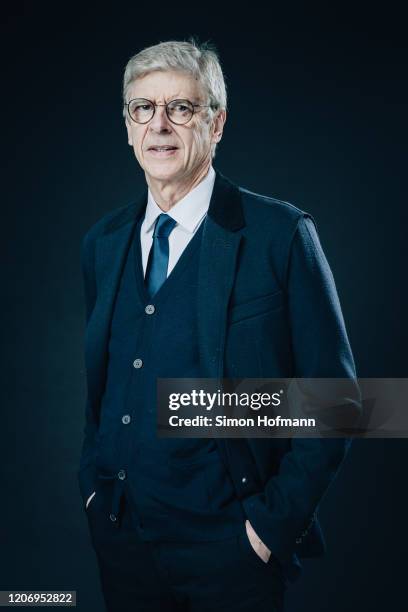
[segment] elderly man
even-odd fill
[[[165,439],[156,437],[156,378],[275,377],[355,377],[354,364],[334,283],[311,216],[291,204],[256,194],[235,185],[212,167],[216,146],[221,140],[226,117],[226,88],[216,53],[209,45],[171,41],[146,48],[129,60],[124,75],[124,114],[128,141],[145,175],[147,187],[135,203],[116,209],[97,222],[84,236],[82,258],[86,303],[86,359],[88,390],[85,433],[78,479],[99,567],[104,598],[109,612],[188,610],[196,611],[282,611],[286,586],[300,574],[300,557],[320,556],[325,548],[315,510],[343,459],[348,444],[342,439]]]

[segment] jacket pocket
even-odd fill
[[[284,302],[284,292],[280,289],[279,291],[255,298],[254,298],[243,303],[237,304],[231,308],[229,316],[229,322],[231,325],[249,318],[264,314],[283,306]]]

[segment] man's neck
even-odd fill
[[[186,177],[181,181],[174,182],[158,181],[150,177],[145,173],[146,181],[156,203],[164,212],[168,212],[171,208],[197,186],[207,175],[211,165],[211,162],[207,162],[205,166],[201,167],[193,174]]]

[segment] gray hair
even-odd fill
[[[216,49],[212,43],[207,42],[199,44],[192,38],[188,41],[167,41],[145,48],[130,58],[125,68],[123,83],[123,101],[126,105],[130,86],[135,80],[155,71],[164,71],[175,70],[191,74],[201,85],[208,98],[209,105],[207,119],[211,120],[217,110],[227,110],[227,93],[223,74]],[[123,116],[127,118],[126,106],[123,106]],[[213,144],[212,158],[215,154],[216,144]]]

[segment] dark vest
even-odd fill
[[[140,240],[141,219],[137,225],[126,259],[114,307],[109,340],[109,357],[106,385],[101,408],[97,465],[102,477],[112,479],[117,506],[123,493],[131,506],[135,527],[143,539],[188,541],[224,539],[241,531],[245,516],[227,471],[221,461],[216,442],[209,439],[168,439],[156,437],[156,381],[157,377],[186,378],[201,377],[197,339],[197,310],[196,305],[197,281],[200,246],[203,222],[188,244],[171,273],[153,298],[149,298],[144,287]]]

